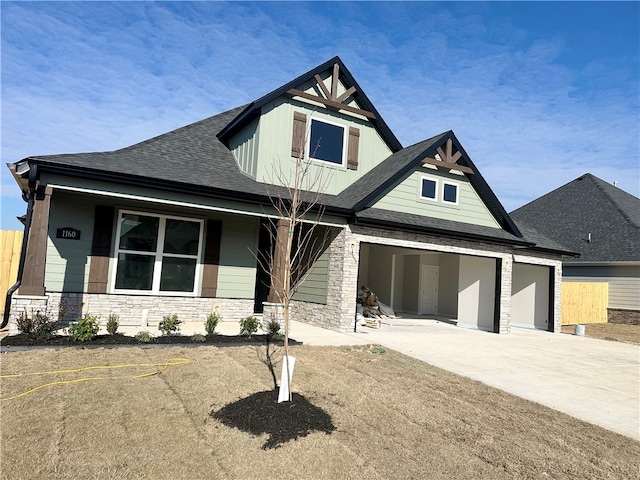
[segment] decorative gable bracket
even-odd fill
[[[339,79],[339,66],[336,62],[333,66],[331,89],[330,91],[317,73],[314,77],[320,90],[324,96],[315,95],[296,89],[290,89],[286,92],[292,96],[296,96],[320,103],[326,106],[345,111],[361,115],[370,119],[376,119],[375,114],[369,111],[344,104],[343,102],[352,95],[358,91],[353,85],[340,95],[337,95]]]
[[[453,144],[451,139],[447,139],[445,146],[446,150],[443,150],[442,146],[438,146],[436,150],[441,160],[428,157],[422,160],[422,164],[428,164],[433,165],[451,170],[457,170],[469,174],[474,174],[473,170],[467,166],[459,165],[456,162],[460,159],[462,155],[460,151],[453,152]]]

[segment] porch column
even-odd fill
[[[27,249],[21,285],[19,289],[19,295],[26,295],[43,296],[45,293],[44,283],[49,222],[50,202],[52,193],[52,187],[47,186],[37,188],[33,209],[30,229],[28,235]]]
[[[284,276],[285,270],[286,248],[289,231],[289,220],[280,218],[278,221],[276,231],[275,246],[273,250],[272,267],[270,283],[270,288],[267,301],[271,303],[280,303],[284,293]]]

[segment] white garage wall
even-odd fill
[[[439,260],[439,285],[438,308],[438,314],[453,318],[457,318],[458,314],[458,285],[459,263],[459,256],[451,254],[441,254]]]
[[[512,313],[511,322],[513,326],[520,326],[532,328],[544,329],[548,329],[549,297],[549,267],[529,265],[514,263],[513,267],[512,284]]]
[[[487,258],[467,256],[460,256],[459,279],[458,308],[458,323],[476,327],[483,330],[493,331],[495,292],[495,274],[496,260],[492,258]]]

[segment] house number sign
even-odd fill
[[[58,228],[57,231],[56,238],[68,239],[75,240],[80,240],[81,231],[68,227]]]

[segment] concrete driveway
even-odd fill
[[[462,375],[547,406],[577,418],[636,439],[640,441],[640,346],[571,335],[516,328],[509,335],[500,335],[459,327],[433,320],[392,319],[378,330],[359,326],[356,333],[341,334],[293,322],[290,336],[307,344],[324,345],[379,344],[452,372]]]

